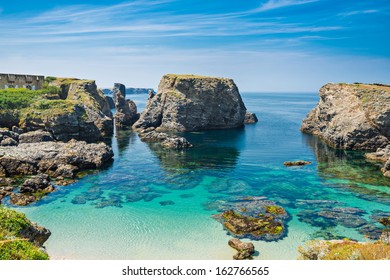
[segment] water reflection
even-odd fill
[[[245,130],[240,128],[241,129],[234,129],[211,131],[187,133],[183,134],[194,146],[194,147],[184,151],[180,151],[162,148],[160,144],[156,143],[147,143],[148,147],[159,160],[162,166],[166,171],[174,173],[186,173],[190,171],[202,169],[227,170],[233,169],[237,164],[240,154],[240,150],[243,146],[245,142]]]
[[[118,151],[119,155],[121,155],[126,152],[126,151],[130,144],[134,144],[136,141],[137,137],[137,133],[131,130],[125,130],[121,129],[118,127],[116,127],[116,131],[115,134]]]
[[[358,197],[362,199],[390,205],[390,180],[382,175],[380,171],[380,164],[376,164],[365,160],[364,153],[360,152],[348,151],[334,149],[328,146],[321,140],[318,137],[305,135],[306,144],[313,149],[318,162],[318,168],[319,176],[325,179],[333,180],[331,186],[337,188],[353,193]]]

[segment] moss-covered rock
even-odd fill
[[[390,245],[380,241],[373,243],[369,242],[363,243],[346,239],[344,240],[333,240],[329,241],[319,240],[310,241],[298,249],[299,255],[299,259],[308,260],[390,260]]]
[[[70,139],[83,140],[89,142],[95,142],[112,135],[113,131],[113,125],[112,114],[110,110],[109,105],[102,92],[98,90],[94,81],[89,80],[85,80],[57,78],[56,80],[50,79],[50,86],[40,91],[31,91],[23,89],[2,93],[0,97],[0,126],[11,128],[13,126],[19,126],[24,132],[41,129],[51,132],[55,139],[61,141],[69,141]]]
[[[239,214],[232,210],[224,211],[221,216],[224,221],[223,224],[226,229],[230,232],[236,236],[243,237],[247,237],[256,239],[260,239],[264,235],[274,235],[276,236],[281,235],[284,229],[283,223],[281,221],[277,220],[271,215],[265,215],[261,214],[257,217],[246,216],[241,214]]]
[[[24,214],[2,207],[0,207],[0,260],[44,260],[49,258],[46,252],[45,252],[40,248],[49,237],[51,233],[49,230],[31,223]]]

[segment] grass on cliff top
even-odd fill
[[[28,107],[21,110],[21,122],[27,118],[40,118],[38,119],[53,117],[66,114],[70,114],[75,111],[75,107],[78,103],[77,101],[69,100],[52,100],[42,99],[35,102]]]
[[[377,83],[371,84],[356,83],[358,82],[352,84],[342,83],[338,83],[338,85],[353,87],[360,89],[373,90],[378,90],[383,91],[390,92],[390,85],[380,84],[375,84]]]
[[[0,206],[0,260],[48,260],[49,256],[44,252],[37,247],[32,243],[26,240],[19,235],[20,231],[30,226],[31,226],[31,222],[27,219],[25,215],[9,209]]]
[[[231,80],[228,78],[217,77],[207,76],[198,75],[188,74],[166,74],[165,77],[181,79],[214,79]]]
[[[329,242],[325,245],[319,243],[322,241],[312,241],[307,244],[303,247],[300,247],[298,251],[300,255],[300,259],[309,260],[317,259],[326,260],[390,260],[390,245],[385,244],[381,242],[371,243],[359,243],[351,241],[346,240],[340,243],[333,243]]]
[[[53,95],[58,95],[60,89],[56,87],[49,87],[39,90],[31,90],[23,88],[13,89],[8,89],[0,90],[0,110],[9,110],[20,109],[29,107],[31,103],[41,98],[46,98]]]

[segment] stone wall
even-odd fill
[[[44,81],[44,76],[29,75],[19,74],[6,74],[0,73],[0,89],[15,88],[26,88],[34,90],[38,90],[42,88],[42,85]]]

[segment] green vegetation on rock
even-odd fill
[[[27,239],[21,235],[21,232],[27,229],[32,226],[31,222],[27,219],[25,215],[9,209],[0,206],[0,260],[45,260],[50,259],[46,252],[42,251],[42,250]]]
[[[286,212],[282,207],[274,205],[267,205],[269,206],[265,206],[265,210],[267,214],[268,213],[276,215],[281,215],[286,214]]]
[[[305,260],[379,260],[390,259],[390,245],[379,241],[375,243],[360,243],[353,241],[348,240],[338,241],[328,241],[318,240],[316,241],[311,241],[306,244],[302,247],[299,247],[298,251],[300,255],[299,258]]]

